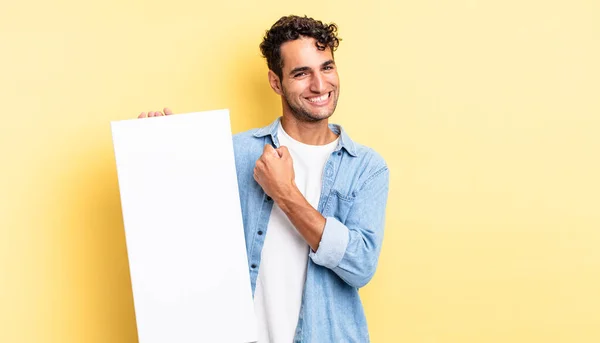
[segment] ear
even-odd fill
[[[283,95],[283,91],[282,91],[280,78],[271,70],[269,70],[268,75],[269,83],[272,89],[279,95]]]

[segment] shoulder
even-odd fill
[[[233,144],[235,152],[243,153],[247,153],[254,152],[259,147],[261,152],[264,145],[265,138],[255,136],[255,134],[259,129],[255,128],[235,134],[233,136]]]
[[[238,172],[247,172],[251,171],[256,161],[260,156],[264,148],[265,141],[265,137],[258,137],[254,134],[260,129],[252,129],[240,133],[234,134],[232,139],[236,165]]]
[[[257,139],[258,138],[253,135],[260,129],[257,128],[253,128],[255,129],[252,129],[234,134],[233,137],[234,144],[236,143],[252,141]]]
[[[383,156],[376,151],[372,148],[355,142],[354,144],[356,149],[357,157],[362,163],[370,169],[374,169],[379,170],[377,169],[387,168],[387,164]]]
[[[363,176],[379,172],[382,170],[387,170],[387,164],[382,155],[370,147],[353,140],[342,126],[338,124],[330,124],[330,128],[339,135],[341,142],[340,142],[346,151],[346,157],[343,162],[348,163],[351,168]]]
[[[378,173],[388,170],[388,166],[383,156],[372,148],[368,146],[358,143],[354,142],[354,144],[356,155],[354,158],[359,165],[361,170],[367,177],[371,177]]]
[[[354,186],[352,187],[356,190],[360,190],[374,183],[380,185],[383,187],[387,186],[389,182],[389,168],[383,156],[371,147],[355,142],[353,142],[355,155],[354,157],[349,154],[342,159],[342,164],[344,172]]]

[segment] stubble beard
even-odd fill
[[[334,97],[333,102],[333,107],[330,113],[328,113],[323,116],[316,116],[309,112],[306,108],[299,106],[293,105],[289,98],[285,87],[282,86],[283,98],[286,103],[292,114],[298,121],[305,122],[313,123],[325,120],[332,116],[337,106],[337,93],[332,91],[331,97]]]

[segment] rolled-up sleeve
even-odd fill
[[[387,165],[374,173],[361,187],[357,193],[351,208],[344,223],[333,217],[326,217],[326,222],[321,241],[316,252],[311,251],[309,255],[314,263],[330,269],[351,286],[359,288],[367,284],[374,275],[382,245],[385,222],[385,216],[389,185],[389,172]]]
[[[348,228],[333,217],[326,217],[326,222],[321,240],[317,252],[311,251],[309,255],[315,263],[331,269],[339,265],[347,249],[349,238],[349,232]]]

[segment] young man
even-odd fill
[[[389,177],[389,171],[383,159],[373,150],[352,141],[341,127],[328,122],[336,107],[340,86],[333,54],[339,43],[336,24],[328,25],[307,17],[289,16],[280,19],[268,30],[260,47],[269,67],[268,78],[270,86],[282,99],[282,116],[269,126],[234,135],[233,140],[252,290],[259,327],[259,342],[368,342],[369,338],[366,321],[358,290],[370,280],[375,272],[382,243]],[[160,116],[163,112],[149,112],[148,116]],[[165,108],[165,115],[173,113]]]

